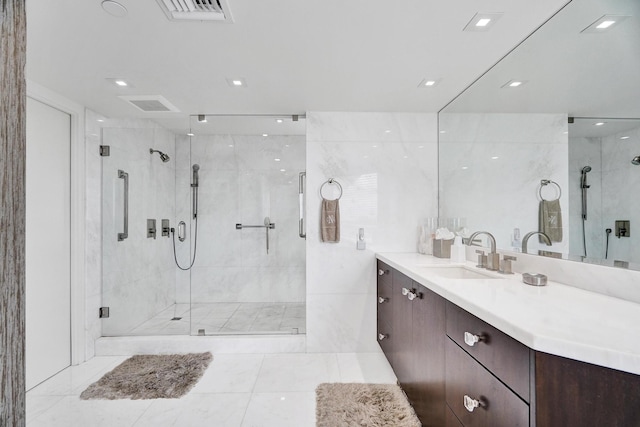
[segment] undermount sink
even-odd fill
[[[488,272],[486,273],[468,268],[464,266],[432,266],[434,265],[425,266],[419,265],[420,269],[427,270],[428,274],[448,279],[500,279],[502,278]]]

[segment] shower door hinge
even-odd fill
[[[105,157],[110,156],[110,146],[106,145],[100,145],[100,147],[99,152],[100,156]]]
[[[99,318],[109,318],[109,311],[110,311],[109,307],[100,307],[99,310]]]

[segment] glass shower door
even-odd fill
[[[172,223],[175,216],[175,138],[170,132],[154,128],[103,128],[102,144],[109,147],[109,155],[102,157],[102,319],[103,336],[185,334],[189,333],[189,318],[181,315],[189,309],[188,305],[176,305],[176,278],[170,236],[162,236],[162,220],[167,219]],[[165,161],[156,153],[149,152],[152,148],[160,151],[169,158]]]

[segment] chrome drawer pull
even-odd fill
[[[407,296],[410,301],[412,301],[418,297],[418,296],[415,292],[411,291],[410,290]]]
[[[410,290],[406,288],[402,288],[402,294],[403,296],[407,296],[409,294]]]
[[[470,412],[473,412],[475,408],[481,407],[485,406],[484,402],[480,400],[473,399],[469,396],[468,395],[464,395],[464,405],[466,409]]]
[[[378,271],[378,275],[381,276],[382,276],[389,273],[389,270],[385,270],[379,269]]]
[[[477,343],[483,340],[483,337],[478,335],[473,334],[469,332],[465,332],[464,335],[464,342],[469,346],[473,346]]]
[[[378,340],[381,341],[387,338],[388,338],[388,334],[380,334],[382,333],[378,334]]]
[[[381,304],[388,301],[389,299],[385,297],[378,297],[378,302]]]

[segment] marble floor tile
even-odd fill
[[[126,357],[96,357],[81,365],[68,368],[27,393],[27,427],[162,427],[166,426],[185,427],[215,426],[281,427],[313,427],[315,423],[315,389],[322,382],[395,382],[395,377],[383,355],[379,353],[319,354],[297,353],[259,354],[214,354],[214,359],[200,380],[188,394],[180,399],[136,400],[80,400],[79,395],[86,387],[123,361]]]
[[[352,382],[361,383],[388,383],[393,384],[397,382],[397,378],[384,354],[380,353],[336,353],[340,374],[340,382],[348,383]]]
[[[254,388],[264,357],[262,354],[222,354],[215,355],[213,360],[204,375],[191,391],[191,393],[229,393],[252,392]]]
[[[254,393],[253,393],[241,426],[246,427],[311,427],[315,426],[315,391],[307,391],[305,392]]]
[[[136,427],[201,427],[205,426],[228,427],[236,427],[241,425],[251,397],[251,393],[215,393],[213,394],[190,394],[180,399],[168,399],[154,400],[148,409],[132,426]]]
[[[318,384],[326,382],[339,382],[340,376],[336,354],[301,353],[297,354],[269,354],[265,357],[253,392],[272,392],[305,391],[314,390]]]

